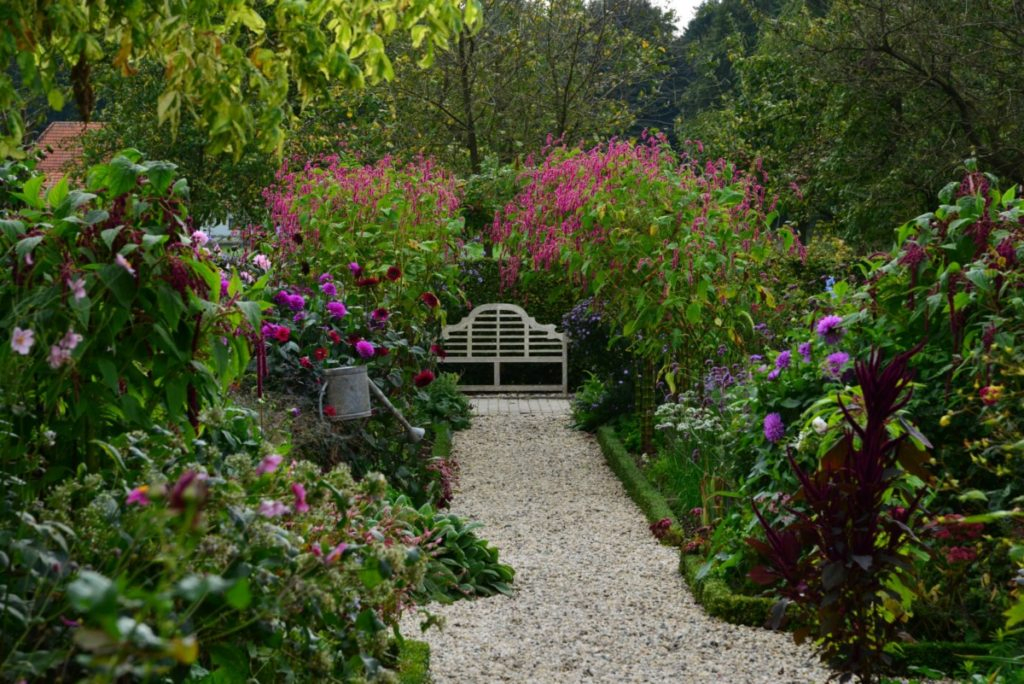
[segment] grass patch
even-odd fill
[[[399,649],[397,668],[398,680],[399,684],[429,684],[431,680],[429,672],[430,654],[430,646],[425,642],[408,639],[404,639]]]

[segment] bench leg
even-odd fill
[[[493,382],[496,387],[500,387],[501,383],[500,368],[500,362],[494,362],[493,373]]]

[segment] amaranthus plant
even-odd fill
[[[767,563],[751,570],[750,579],[764,585],[782,584],[778,591],[784,598],[780,608],[793,601],[807,624],[815,626],[798,629],[793,636],[799,642],[813,635],[823,659],[842,670],[844,682],[855,674],[861,682],[873,682],[890,659],[883,649],[895,640],[902,599],[895,586],[911,586],[912,547],[919,543],[912,529],[923,490],[904,474],[909,470],[920,472],[922,455],[904,432],[893,438],[892,422],[911,399],[909,360],[916,350],[898,355],[885,367],[877,350],[865,361],[856,362],[855,373],[861,389],[861,406],[839,404],[846,423],[845,436],[823,460],[816,472],[808,472],[789,454],[789,462],[801,485],[794,506],[788,508],[794,519],[783,529],[774,529],[755,505],[754,510],[764,529],[767,541],[752,538],[747,541]]]

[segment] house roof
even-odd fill
[[[44,154],[35,167],[47,177],[46,186],[56,184],[70,166],[80,161],[83,150],[81,141],[84,133],[102,128],[103,122],[75,122],[57,121],[50,124],[40,135],[34,144]]]

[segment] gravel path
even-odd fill
[[[516,568],[515,594],[431,608],[447,621],[443,632],[433,628],[423,636],[431,645],[431,671],[437,683],[558,682],[713,683],[717,684],[823,682],[829,677],[807,649],[795,647],[789,635],[730,625],[708,616],[694,602],[677,570],[678,553],[654,541],[643,517],[606,464],[594,438],[568,429],[567,401],[557,410],[508,411],[508,404],[494,403],[498,411],[477,402],[489,415],[476,415],[471,430],[456,435],[455,452],[461,466],[461,484],[452,509],[485,524],[482,534],[500,548],[503,560]],[[415,616],[402,627],[406,635],[418,634]]]

